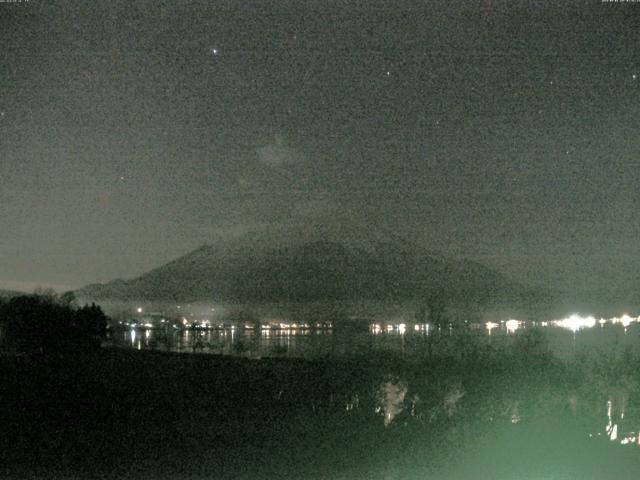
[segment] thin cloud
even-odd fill
[[[256,151],[259,161],[263,164],[273,168],[285,168],[295,164],[304,163],[305,160],[303,155],[295,149],[286,145],[283,135],[277,134],[273,143],[257,148]]]

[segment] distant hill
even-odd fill
[[[538,301],[542,294],[527,288],[478,263],[466,260],[457,260],[392,244],[382,243],[366,247],[351,247],[337,242],[318,241],[278,248],[258,248],[250,243],[206,245],[169,263],[130,280],[116,280],[109,283],[90,285],[76,292],[79,297],[97,300],[135,300],[249,302],[288,302],[358,300],[401,301],[423,299],[435,299],[446,304],[487,306],[506,305],[523,305]]]

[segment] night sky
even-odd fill
[[[397,237],[451,255],[480,259],[524,280],[592,292],[632,291],[640,282],[640,224],[638,170],[640,151],[640,3],[587,2],[410,2],[342,1],[331,2],[165,1],[29,1],[0,4],[0,287],[30,289],[36,284],[73,287],[140,274],[208,242],[269,231],[292,237],[322,235],[354,242],[367,238]]]

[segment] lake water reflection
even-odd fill
[[[636,318],[627,316],[597,320],[592,317],[581,317],[574,315],[561,320],[545,322],[525,322],[513,319],[504,321],[434,327],[428,324],[415,324],[371,322],[367,330],[324,328],[320,329],[302,328],[276,328],[248,329],[231,326],[219,328],[131,327],[115,329],[110,334],[108,343],[112,346],[180,352],[231,355],[253,358],[276,357],[295,357],[308,359],[331,356],[374,355],[384,352],[399,354],[408,358],[453,353],[464,342],[471,342],[478,347],[489,346],[496,348],[508,346],[520,336],[534,329],[542,331],[553,354],[563,359],[570,359],[586,351],[590,355],[614,355],[639,352],[640,326]]]

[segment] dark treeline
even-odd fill
[[[28,295],[23,295],[0,301],[0,327],[4,333],[3,340],[5,347],[19,351],[33,352],[60,351],[99,346],[101,341],[105,338],[108,319],[99,306],[94,304],[78,306],[72,292],[58,295],[53,292],[44,291]]]

